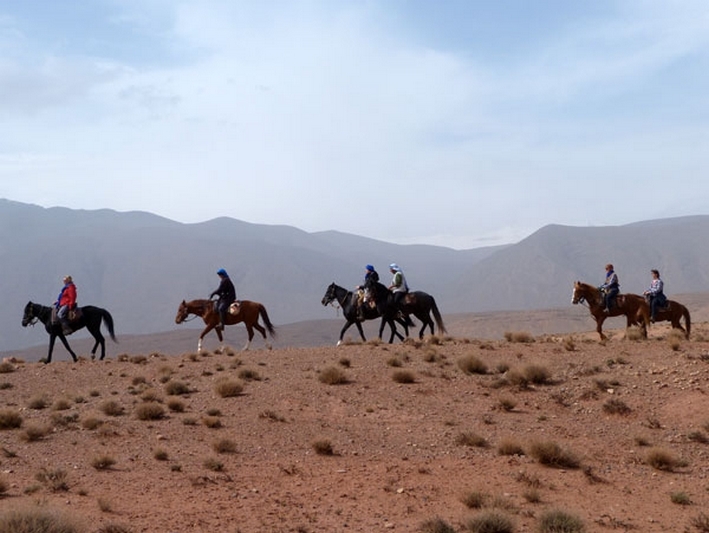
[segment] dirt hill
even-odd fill
[[[625,339],[623,329],[610,329],[611,340],[601,345],[588,323],[580,334],[536,335],[507,328],[507,339],[489,340],[466,336],[433,337],[403,344],[357,343],[326,347],[258,349],[247,352],[167,354],[155,346],[149,351],[115,355],[102,362],[84,359],[74,365],[63,355],[49,365],[14,359],[0,364],[0,447],[0,531],[9,522],[8,513],[19,510],[32,517],[46,511],[54,524],[74,523],[80,532],[292,532],[581,531],[581,529],[540,529],[554,510],[570,525],[581,523],[587,531],[709,531],[709,395],[709,324],[696,319],[690,341],[669,333],[665,324],[653,325],[648,341]],[[478,529],[491,521],[510,523],[510,529]]]

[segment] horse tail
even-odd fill
[[[275,328],[270,321],[268,314],[265,307],[261,304],[259,304],[259,313],[264,323],[267,330],[270,334],[272,338],[276,339],[276,333]]]
[[[105,310],[106,309],[101,309],[101,316],[109,332],[111,338],[114,342],[118,343],[117,339],[116,339],[114,331],[114,325],[112,316],[109,311]]]
[[[686,334],[686,338],[688,339],[690,335],[691,327],[691,323],[690,314],[688,308],[685,306],[683,306],[682,310],[685,322]]]
[[[442,317],[438,309],[434,298],[431,295],[431,303],[432,311],[440,334],[446,334],[447,332],[443,322]]]

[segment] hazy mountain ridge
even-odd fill
[[[600,284],[605,262],[615,262],[624,292],[641,292],[649,281],[649,268],[660,268],[669,294],[709,292],[709,245],[703,237],[709,229],[709,215],[633,223],[625,226],[584,228],[548,225],[516,244],[460,251],[431,245],[399,245],[335,231],[308,233],[290,226],[253,224],[223,217],[200,223],[185,224],[147,213],[48,208],[0,199],[0,254],[4,275],[0,282],[6,305],[0,307],[0,351],[44,343],[46,335],[37,328],[23,329],[20,324],[22,310],[29,299],[49,306],[57,296],[63,275],[72,274],[78,286],[80,305],[92,304],[108,309],[114,316],[118,336],[175,330],[174,315],[181,299],[206,298],[217,285],[216,268],[225,267],[234,279],[239,297],[263,302],[275,324],[334,318],[332,309],[323,307],[319,302],[330,281],[351,288],[361,281],[365,264],[374,263],[386,283],[388,276],[387,264],[396,260],[405,270],[410,286],[433,294],[443,314],[557,308],[568,306],[574,279]]]

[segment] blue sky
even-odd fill
[[[425,243],[464,248],[518,241],[547,224],[602,226],[709,212],[709,3],[698,1],[425,1],[421,0],[301,1],[203,1],[155,0],[0,1],[0,197],[46,206],[147,211],[187,223],[225,216],[256,223],[292,225],[306,231],[337,230],[398,243]]]

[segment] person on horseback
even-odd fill
[[[217,308],[219,314],[221,330],[224,330],[226,323],[226,315],[231,304],[236,301],[236,294],[235,287],[224,268],[220,268],[217,272],[217,274],[220,278],[220,283],[217,289],[211,293],[210,298],[218,295]]]
[[[402,270],[396,263],[392,263],[389,268],[393,276],[390,286],[388,288],[393,294],[395,307],[400,310],[402,302],[409,289],[404,275]]]
[[[666,304],[666,298],[664,294],[664,284],[657,269],[651,269],[652,280],[650,286],[644,293],[645,296],[650,306],[651,312],[650,322],[654,323],[656,319],[656,312],[659,307],[664,307]]]
[[[358,317],[361,321],[365,320],[364,311],[364,305],[368,304],[374,307],[375,303],[375,294],[372,290],[372,286],[374,283],[378,283],[380,278],[373,265],[367,264],[365,268],[365,274],[364,281],[362,285],[357,286],[358,296],[357,303]]]
[[[56,315],[62,327],[62,331],[65,336],[72,332],[71,326],[69,324],[69,312],[76,306],[77,294],[76,287],[71,276],[67,275],[63,279],[64,284],[59,294],[55,303],[55,307],[57,311]]]
[[[619,292],[619,280],[617,275],[614,270],[614,266],[610,263],[605,266],[606,273],[605,282],[601,285],[600,290],[602,291],[604,300],[604,311],[606,314],[610,313],[610,309],[615,303],[616,297]]]

